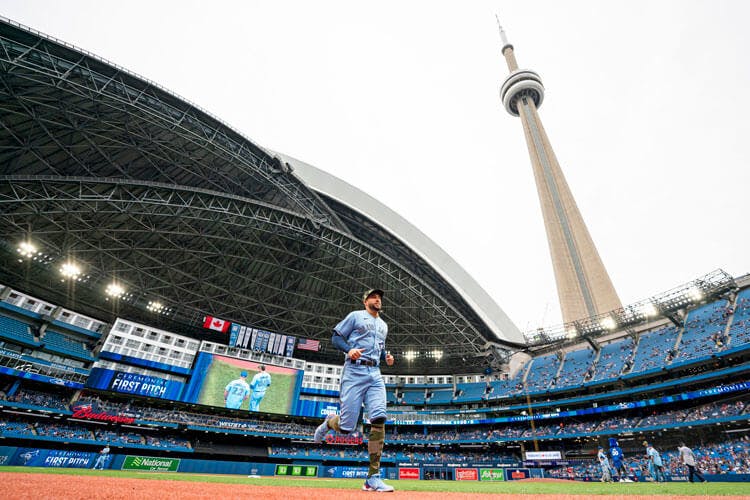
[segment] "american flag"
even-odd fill
[[[316,340],[308,339],[299,339],[297,344],[297,348],[303,350],[315,351],[319,351],[320,347],[320,342]]]

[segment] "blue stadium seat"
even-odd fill
[[[41,344],[35,340],[30,325],[23,322],[4,315],[0,315],[0,337],[8,340],[14,342],[35,347],[39,347]]]
[[[627,337],[627,338],[615,340],[601,347],[600,355],[595,368],[594,376],[591,378],[590,383],[616,378],[622,373],[625,363],[628,359],[632,362],[634,343],[633,338]]]
[[[585,375],[590,369],[595,358],[595,352],[590,346],[586,348],[567,352],[564,358],[563,365],[559,374],[556,386],[558,388],[562,387],[577,386],[583,384]]]
[[[676,341],[680,332],[675,326],[666,326],[655,330],[641,334],[634,359],[633,363],[633,367],[630,373],[634,374],[661,367],[668,363],[667,358],[668,353],[674,350]]]
[[[526,381],[526,388],[529,393],[546,391],[550,386],[554,379],[560,366],[560,361],[556,354],[550,354],[534,358],[528,373]]]
[[[85,361],[94,361],[95,359],[91,354],[82,341],[73,339],[58,332],[48,329],[43,336],[44,349]]]

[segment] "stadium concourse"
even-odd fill
[[[675,457],[677,443],[684,440],[695,452],[698,467],[710,481],[747,481],[750,477],[748,370],[750,366],[750,279],[716,271],[635,304],[557,327],[521,333],[472,278],[418,230],[369,196],[306,164],[262,148],[202,110],[154,84],[87,52],[0,18],[0,106],[4,125],[0,130],[0,392],[0,466],[91,468],[101,453],[105,469],[293,477],[360,478],[367,474],[365,434],[326,437],[326,444],[313,444],[313,431],[326,415],[337,413],[342,358],[327,342],[333,325],[358,303],[357,296],[373,285],[385,289],[388,306],[383,315],[394,333],[387,343],[400,362],[384,371],[389,409],[381,476],[389,480],[513,481],[531,478],[563,478],[597,481],[596,448],[615,437],[624,451],[628,480],[650,481],[642,441],[647,440],[661,452],[669,481],[687,481],[686,469]],[[228,387],[248,385],[263,371],[272,384],[252,398],[227,398]]]

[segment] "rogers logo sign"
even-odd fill
[[[420,468],[399,468],[399,479],[414,479],[418,480],[420,475]]]
[[[469,480],[478,481],[478,470],[474,469],[457,468],[455,471],[455,480]]]

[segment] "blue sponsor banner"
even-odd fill
[[[298,398],[295,404],[293,411],[293,415],[305,416],[317,418],[324,418],[329,415],[335,415],[339,413],[339,403],[337,402],[317,401],[309,399]]]
[[[323,467],[323,477],[332,478],[341,478],[362,479],[367,478],[369,467],[343,466]]]
[[[86,382],[86,386],[91,388],[109,390],[117,392],[164,399],[179,400],[184,386],[183,382],[134,373],[129,373],[96,367],[91,370],[91,374]]]
[[[12,465],[44,467],[86,468],[92,468],[98,453],[60,450],[50,450],[35,448],[18,448],[14,457]]]
[[[11,464],[11,460],[15,453],[17,449],[16,447],[0,446],[0,466],[5,466]]]

